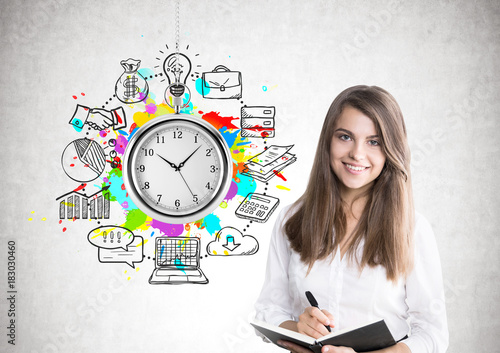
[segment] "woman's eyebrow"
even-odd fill
[[[345,132],[351,135],[354,135],[352,132],[346,129],[340,128],[337,129],[333,132],[336,132],[340,131]]]
[[[355,134],[348,130],[343,128],[339,128],[334,131],[334,133],[335,133],[339,131],[344,132],[353,136],[355,135]],[[371,135],[366,137],[368,139],[375,138],[379,138],[379,135]]]

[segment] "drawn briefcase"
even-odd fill
[[[238,99],[242,97],[242,80],[241,73],[231,71],[226,67],[222,65],[218,65],[210,72],[204,72],[202,75],[202,94],[204,98],[211,99]]]
[[[241,107],[241,137],[250,137],[271,138],[275,136],[275,126],[274,122],[275,110],[275,106],[253,106],[249,107]]]

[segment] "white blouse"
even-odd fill
[[[331,262],[331,258],[320,261],[316,261],[310,273],[306,276],[308,266],[300,261],[300,255],[290,248],[288,239],[282,230],[288,206],[279,215],[273,230],[269,250],[265,281],[260,295],[255,305],[257,319],[277,326],[287,320],[298,321],[299,316],[309,304],[304,291],[311,291],[317,300],[320,308],[328,310],[334,317],[335,330],[356,326],[378,319],[384,318],[395,340],[410,336],[402,341],[410,348],[412,353],[444,353],[448,346],[448,332],[440,260],[433,232],[429,223],[423,216],[417,213],[415,219],[415,258],[414,269],[404,282],[403,278],[396,284],[387,280],[384,266],[370,267],[366,266],[360,274],[357,263],[351,263],[347,254],[341,259],[339,249]],[[363,253],[363,241],[357,250],[358,257]]]

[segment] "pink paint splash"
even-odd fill
[[[233,199],[237,194],[238,190],[238,188],[237,184],[233,181],[231,181],[231,184],[227,194],[224,199],[224,200],[228,201]]]
[[[220,113],[214,112],[210,112],[203,115],[202,119],[208,122],[212,125],[218,130],[223,129],[221,128],[226,127],[226,129],[238,129],[240,128],[232,124],[232,120],[236,120],[240,118],[228,117],[223,117],[218,114]]]
[[[146,110],[147,113],[152,114],[156,113],[157,109],[157,107],[154,103],[150,103],[152,104],[149,104],[145,106]]]
[[[158,221],[154,219],[148,225],[152,227],[159,230],[161,232],[165,234],[165,236],[178,236],[182,234],[184,230],[184,224],[170,224]]]
[[[115,147],[115,151],[120,154],[123,155],[125,151],[125,148],[128,142],[126,138],[123,136],[121,135],[117,137],[117,142]]]

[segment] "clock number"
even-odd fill
[[[175,206],[178,207],[180,206],[180,201],[178,198],[175,202]]]
[[[157,135],[157,143],[165,143],[165,136],[161,136]]]
[[[211,156],[211,154],[212,150],[210,149],[206,149],[206,156]]]
[[[211,165],[210,167],[210,171],[211,173],[215,173],[215,169],[216,171],[215,166],[216,165]]]
[[[152,149],[144,149],[145,155],[146,156],[153,156],[154,154],[154,150]]]
[[[182,131],[175,131],[173,132],[174,136],[174,139],[181,139],[182,137]]]
[[[157,198],[158,198],[157,202],[159,203],[162,197],[162,194],[157,194]]]
[[[205,187],[208,189],[210,189],[210,182],[208,182]]]
[[[149,186],[149,182],[145,182],[144,185],[144,189],[149,189],[150,185]]]
[[[196,134],[194,137],[195,143],[198,143],[198,137]]]
[[[140,165],[138,169],[140,172],[144,172],[145,170],[145,166],[144,165]]]
[[[193,202],[198,202],[198,195],[194,194],[193,197]]]

